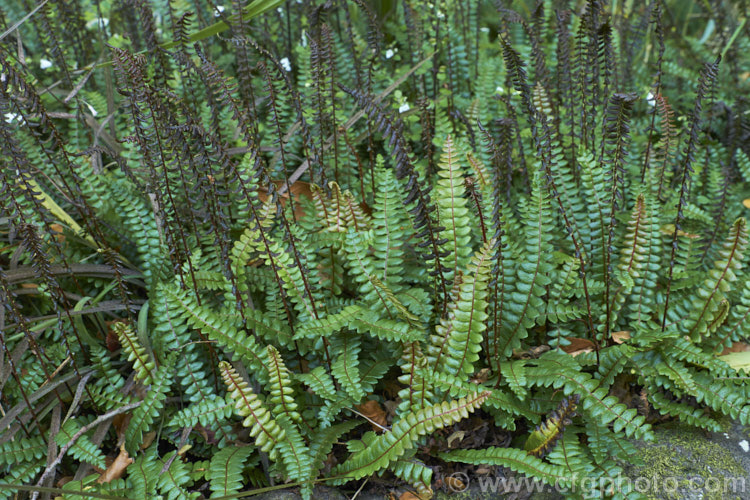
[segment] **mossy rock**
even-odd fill
[[[638,467],[627,467],[626,473],[635,489],[650,498],[661,499],[750,499],[750,454],[743,449],[740,443],[748,440],[748,431],[739,424],[724,421],[724,432],[708,432],[677,423],[662,426],[656,429],[656,441],[652,443],[636,443],[638,453],[645,465]]]
[[[750,428],[725,420],[722,432],[708,432],[675,422],[659,426],[654,429],[656,441],[652,443],[635,442],[639,458],[644,462],[642,466],[625,466],[620,485],[626,486],[650,499],[669,500],[678,499],[695,500],[733,499],[750,500],[750,452],[746,452],[741,443],[750,441]],[[434,500],[459,500],[464,499],[478,500],[504,498],[511,498],[512,492],[483,487],[474,479],[465,492],[450,494],[438,491]],[[567,497],[546,487],[544,491],[527,491],[525,495],[519,490],[516,498],[529,498],[533,500],[559,500]],[[517,476],[519,483],[523,483],[523,476]]]

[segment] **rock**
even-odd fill
[[[676,422],[660,425],[654,429],[656,441],[652,443],[635,442],[639,457],[644,461],[642,466],[625,466],[623,474],[619,479],[620,484],[642,494],[645,498],[672,500],[715,500],[731,499],[750,500],[750,451],[745,451],[745,444],[750,441],[750,429],[736,422],[726,421],[722,432],[708,432]],[[493,483],[486,479],[471,478],[468,488],[459,493],[436,492],[435,500],[488,500],[497,498],[543,500],[555,500],[567,498],[561,493],[537,483],[529,488],[503,492],[501,476]],[[514,480],[510,480],[505,484],[516,485],[529,485],[522,475],[515,475]]]
[[[626,473],[636,490],[651,498],[668,499],[735,499],[750,500],[750,453],[744,451],[740,443],[748,438],[748,429],[737,423],[725,422],[723,432],[708,432],[678,423],[664,425],[655,429],[656,441],[652,443],[636,443],[644,466],[627,468]]]
[[[298,489],[282,489],[260,494],[251,498],[256,500],[300,500],[301,496]],[[312,496],[315,500],[345,500],[348,498],[342,493],[334,488],[322,486],[315,486]]]

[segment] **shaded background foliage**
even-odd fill
[[[130,498],[218,496],[288,480],[308,496],[317,478],[339,485],[380,472],[428,497],[456,463],[497,465],[550,482],[615,475],[632,454],[631,438],[653,438],[650,426],[668,417],[716,430],[718,414],[749,421],[748,384],[718,353],[748,339],[750,282],[743,264],[750,179],[750,129],[747,112],[750,68],[746,2],[495,2],[237,1],[220,5],[201,1],[5,1],[0,10],[0,300],[0,406],[0,494],[9,496],[26,484]],[[471,410],[494,425],[489,443],[472,442],[450,451],[450,432],[468,430]]]

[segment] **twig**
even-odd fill
[[[111,411],[100,416],[95,420],[79,429],[61,449],[55,460],[47,467],[35,486],[41,486],[44,481],[54,470],[61,461],[67,452],[81,436],[101,423],[118,415],[136,408],[142,404],[142,400],[138,402],[129,404]],[[38,492],[32,494],[32,500],[37,500],[38,496]]]
[[[46,4],[49,0],[44,0],[30,12],[25,16],[5,31],[0,37],[1,42],[6,36],[14,31],[29,18],[33,15]]]

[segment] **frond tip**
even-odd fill
[[[230,397],[235,403],[235,410],[238,415],[244,417],[243,426],[250,428],[250,435],[254,438],[260,450],[269,453],[270,458],[275,459],[277,453],[276,446],[285,439],[285,432],[278,424],[269,411],[252,391],[230,363],[223,361],[219,363],[219,369],[229,392]]]

